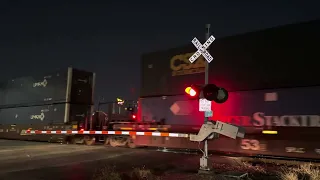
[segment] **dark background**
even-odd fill
[[[196,36],[203,41],[206,23],[211,23],[211,30],[214,36],[218,38],[285,24],[311,20],[320,18],[319,3],[315,1],[299,0],[267,1],[263,0],[255,1],[142,1],[89,1],[25,1],[1,0],[0,7],[0,80],[37,73],[42,73],[70,66],[96,72],[97,78],[96,100],[102,97],[106,100],[112,100],[118,97],[129,99],[138,98],[140,82],[140,56],[144,53],[171,48],[191,43],[192,38]]]

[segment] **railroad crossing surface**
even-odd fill
[[[198,169],[198,159],[200,155],[185,154],[177,153],[167,153],[156,151],[153,149],[135,149],[121,148],[105,147],[101,145],[92,146],[76,145],[67,145],[44,143],[21,141],[0,140],[0,179],[13,180],[19,179],[30,180],[54,180],[59,179],[64,180],[71,179],[84,180],[91,179],[96,170],[104,166],[115,166],[117,170],[124,171],[131,171],[135,167],[143,167],[154,170],[156,174],[161,175],[165,173],[176,171],[184,171],[181,173],[196,173]],[[237,164],[234,160],[216,156],[213,161],[218,162]]]

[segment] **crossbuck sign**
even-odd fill
[[[215,39],[215,37],[211,35],[207,41],[202,45],[197,38],[194,38],[192,41],[193,45],[198,49],[189,59],[190,62],[193,63],[195,61],[202,55],[207,61],[209,64],[213,59],[213,58],[207,50],[207,49],[212,43]]]

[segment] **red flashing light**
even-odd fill
[[[185,92],[189,95],[193,97],[197,95],[197,91],[195,90],[191,87],[187,87],[185,90]]]
[[[197,92],[193,89],[191,89],[189,93],[191,97],[192,96],[196,96],[197,94]]]
[[[132,115],[132,119],[136,119],[136,115]]]

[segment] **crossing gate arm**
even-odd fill
[[[148,136],[167,137],[178,137],[189,138],[189,134],[182,133],[178,133],[158,132],[148,132],[128,131],[81,131],[61,130],[47,131],[43,130],[24,130],[22,131],[26,131],[27,134],[49,134],[56,135],[54,134],[67,135],[84,135],[82,134],[89,135],[117,135],[144,136]]]
[[[144,136],[167,137],[173,137],[190,138],[191,141],[196,141],[200,142],[204,140],[214,133],[216,133],[224,135],[231,138],[236,139],[237,137],[242,138],[244,137],[245,133],[244,128],[232,125],[218,121],[214,124],[210,121],[205,124],[203,124],[198,134],[197,135],[193,134],[181,133],[158,132],[154,132],[132,131],[85,131],[63,130],[21,130],[25,132],[23,133],[30,134],[40,134],[38,135],[45,134],[49,135],[47,134],[56,135],[54,134],[63,135],[117,135],[138,136]]]

